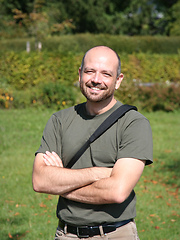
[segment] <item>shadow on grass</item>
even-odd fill
[[[12,235],[8,235],[8,239],[7,237],[6,240],[12,240],[10,239],[18,240],[24,238],[28,233],[29,232],[22,233],[18,233],[20,232],[16,233]]]
[[[15,229],[17,225],[18,227],[27,219],[21,218],[0,218],[0,224],[4,229],[0,231],[0,240],[8,240],[12,239],[17,240],[24,238],[29,232],[28,230],[26,231],[21,231],[18,229],[16,233]],[[2,224],[6,225],[7,226],[2,226],[4,225]]]
[[[175,186],[180,187],[180,159],[174,159],[173,162],[167,163],[163,166],[162,170],[168,172],[169,178],[167,178],[166,183],[166,184],[177,185]]]

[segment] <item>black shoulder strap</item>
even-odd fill
[[[92,142],[93,142],[109,128],[120,118],[127,112],[131,110],[136,110],[137,112],[137,108],[134,106],[128,105],[126,104],[119,107],[119,108],[114,111],[111,115],[107,117],[104,121],[96,130],[85,143],[73,157],[69,162],[66,167],[69,168],[71,168],[80,157],[85,151]]]

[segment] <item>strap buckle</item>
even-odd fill
[[[89,227],[87,226],[83,226],[85,227],[77,227],[77,236],[80,238],[89,238],[90,237],[89,232]]]

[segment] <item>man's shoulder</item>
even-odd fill
[[[141,113],[140,112],[135,110],[130,110],[132,111],[127,112],[122,119],[124,122],[125,123],[128,125],[134,122],[135,124],[135,122],[139,122],[140,125],[142,122],[147,122],[149,125],[149,120]]]
[[[70,121],[71,122],[79,113],[79,112],[83,111],[83,107],[84,103],[82,103],[71,107],[57,111],[58,112],[53,113],[52,118],[55,118],[57,122],[65,123]]]
[[[145,121],[149,122],[149,120],[141,113],[137,110],[137,111],[133,109],[125,113],[122,117],[120,122],[121,124],[125,124],[127,125],[135,121]],[[118,104],[119,106],[124,105],[122,103],[118,102]]]

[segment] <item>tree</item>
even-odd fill
[[[172,6],[171,11],[172,17],[172,21],[169,25],[170,31],[170,35],[173,36],[180,36],[180,0],[178,0],[178,2]]]
[[[19,24],[24,26],[27,30],[29,36],[35,37],[36,41],[38,41],[48,34],[48,27],[47,25],[48,21],[48,17],[45,11],[43,11],[43,7],[45,2],[44,0],[35,0],[33,4],[32,12],[28,13],[25,13],[18,9],[13,9],[12,11],[14,14],[14,19],[18,21]]]
[[[95,33],[121,34],[128,35],[179,35],[179,23],[180,19],[179,0],[113,0],[109,1],[105,0],[53,0],[50,1],[46,0],[0,0],[0,36],[9,37],[14,37],[35,36],[38,38],[49,35],[55,35],[71,33],[82,33],[86,32]]]

